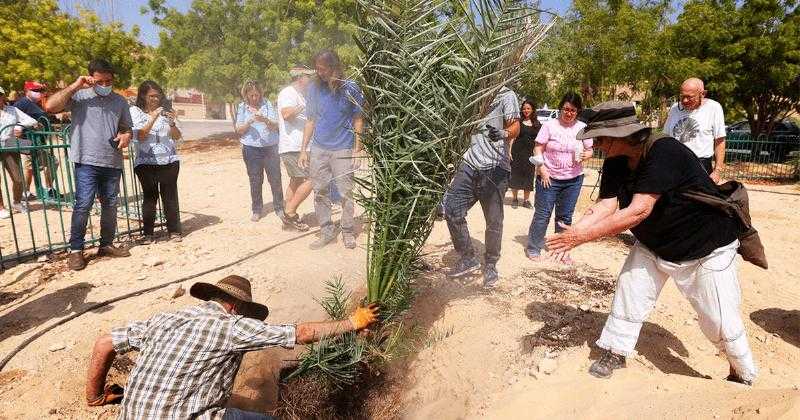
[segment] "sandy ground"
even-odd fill
[[[404,403],[397,410],[398,417],[454,419],[461,418],[800,418],[800,277],[797,273],[800,191],[795,186],[758,187],[751,197],[752,214],[766,244],[771,267],[768,272],[743,263],[739,268],[743,299],[742,312],[761,375],[753,389],[724,382],[727,366],[699,331],[692,309],[672,284],[666,287],[639,341],[638,354],[610,380],[598,380],[584,373],[597,353],[593,346],[608,312],[615,279],[630,242],[627,237],[590,244],[575,251],[578,271],[566,272],[556,267],[531,264],[523,255],[523,244],[533,211],[506,207],[503,257],[499,263],[502,285],[490,294],[480,290],[478,277],[459,282],[447,280],[442,273],[455,259],[444,222],[438,222],[426,248],[426,259],[434,268],[416,282],[417,299],[409,316],[426,335],[417,353],[397,365],[389,372]],[[131,248],[132,258],[93,260],[82,273],[64,271],[65,261],[23,264],[0,274],[0,356],[5,356],[23,340],[61,318],[97,302],[244,259],[233,266],[180,284],[186,289],[196,280],[213,281],[233,272],[252,279],[255,298],[271,306],[270,322],[283,323],[320,319],[325,315],[314,299],[323,295],[325,281],[340,275],[351,289],[363,286],[365,234],[358,237],[363,246],[348,251],[339,243],[314,252],[307,249],[314,236],[282,230],[274,213],[255,223],[249,221],[249,189],[241,154],[235,142],[197,142],[184,146],[180,182],[182,218],[187,236],[181,244],[165,242]],[[117,407],[89,408],[83,403],[85,373],[94,338],[113,327],[197,302],[187,294],[173,299],[174,286],[118,302],[84,315],[45,334],[19,353],[0,374],[0,419],[113,419]],[[484,222],[477,207],[469,215],[473,238],[482,250]],[[112,368],[112,379],[124,382],[125,362]],[[585,188],[578,211],[588,204],[591,188]],[[310,199],[301,208],[301,213],[313,213]],[[265,252],[257,253],[286,239],[290,241]],[[586,184],[594,184],[592,171]],[[288,351],[279,357],[292,358]]]

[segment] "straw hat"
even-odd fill
[[[634,133],[649,128],[639,122],[634,105],[630,102],[612,101],[607,101],[585,110],[582,116],[587,124],[576,136],[579,140],[602,136],[618,138],[622,138],[627,137]]]
[[[217,282],[215,286],[209,283],[199,282],[195,283],[190,289],[190,295],[196,298],[206,301],[216,298],[232,298],[238,301],[241,305],[242,315],[263,321],[267,316],[269,312],[267,306],[252,301],[251,286],[250,282],[246,279],[240,276],[230,275]]]

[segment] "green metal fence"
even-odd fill
[[[728,134],[726,144],[725,168],[722,175],[723,179],[736,179],[743,180],[766,179],[778,181],[788,181],[800,179],[800,136],[794,135],[774,135],[769,137],[762,135],[755,139],[749,134],[737,134]],[[602,166],[602,159],[597,149],[595,157],[589,161],[587,167],[599,170]]]
[[[70,126],[49,125],[46,120],[41,120],[39,129],[25,131],[25,139],[11,139],[0,145],[0,197],[4,206],[10,213],[10,217],[0,220],[0,269],[9,263],[67,249],[75,194],[73,168],[68,159]],[[128,240],[141,231],[141,191],[133,170],[133,146],[126,151],[118,204],[117,239]],[[100,204],[96,202],[90,214],[86,241],[89,246],[99,243],[99,224]],[[25,166],[32,168],[32,179],[37,200],[20,200],[19,190],[28,191],[25,181]],[[158,224],[163,227],[163,220],[159,210]]]

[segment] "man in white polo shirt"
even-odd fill
[[[719,184],[721,171],[724,165],[725,151],[725,140],[726,134],[723,109],[719,103],[711,99],[705,98],[704,82],[697,78],[690,78],[683,82],[680,88],[680,101],[670,108],[664,131],[691,149],[700,160],[714,182]]]

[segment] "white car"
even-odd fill
[[[537,120],[541,123],[554,119],[558,118],[558,110],[552,109],[537,109],[536,114]]]

